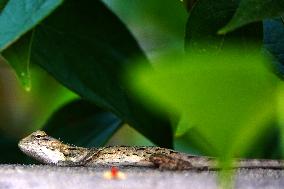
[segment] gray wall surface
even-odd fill
[[[103,176],[105,172],[111,169],[107,167],[60,167],[44,165],[0,165],[0,189],[26,189],[30,188],[39,189],[71,189],[79,188],[86,189],[90,188],[95,189],[104,188],[123,189],[171,189],[175,188],[180,189],[217,189],[217,172],[211,171],[161,171],[157,169],[136,167],[120,167],[119,170],[125,174],[126,178],[123,180],[107,179]],[[240,189],[257,189],[284,188],[284,170],[260,169],[241,169],[236,171],[236,177],[235,188]]]

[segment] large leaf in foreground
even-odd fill
[[[219,31],[219,34],[224,34],[231,31],[235,30],[237,28],[252,22],[261,21],[264,19],[273,18],[280,16],[284,14],[284,1],[282,0],[241,0],[240,4],[236,12],[233,17],[227,25]]]
[[[218,30],[228,22],[236,10],[238,5],[237,1],[219,0],[210,1],[206,0],[200,0],[196,2],[191,11],[187,22],[186,29],[185,44],[189,52],[192,49],[196,50],[200,48],[199,52],[204,53],[208,50],[213,49],[218,50],[225,49],[235,43],[242,46],[242,47],[246,52],[249,43],[255,43],[260,46],[262,43],[262,23],[255,23],[239,29],[233,32],[226,35],[217,35]]]
[[[52,116],[44,127],[43,129],[49,134],[54,137],[59,138],[65,142],[66,142],[80,146],[92,147],[95,146],[103,146],[106,142],[113,134],[121,126],[123,122],[117,117],[113,114],[105,111],[99,108],[93,104],[87,101],[81,100],[76,100],[64,106],[56,112]]]
[[[131,58],[138,56],[144,60],[144,64],[150,66],[144,54],[135,40],[127,29],[115,15],[107,9],[101,1],[85,0],[81,1],[73,0],[68,0],[66,2],[35,29],[31,53],[31,61],[40,65],[62,83],[66,86],[86,99],[90,100],[100,107],[108,110],[114,113],[119,117],[158,145],[172,147],[172,137],[171,128],[169,122],[152,113],[137,102],[132,99],[121,80],[123,74],[123,70],[134,62],[130,62]]]
[[[64,1],[62,0],[9,0],[5,7],[1,13],[0,18],[0,52],[4,49],[19,38],[26,32],[36,25],[48,15],[57,7]],[[1,3],[3,2],[5,1],[1,1]]]
[[[256,137],[275,117],[277,82],[277,77],[266,68],[265,63],[267,63],[263,57],[252,49],[249,54],[242,54],[242,49],[237,50],[211,51],[203,54],[193,53],[185,57],[178,55],[165,56],[158,61],[154,70],[143,68],[138,69],[130,74],[137,79],[132,84],[136,92],[145,99],[163,110],[174,112],[182,114],[183,121],[188,123],[180,125],[187,128],[194,127],[200,133],[201,137],[199,143],[204,144],[204,138],[210,146],[211,151],[214,151],[214,155],[227,158],[231,157],[235,154],[242,154],[253,142]],[[185,133],[189,129],[183,128],[177,128]]]

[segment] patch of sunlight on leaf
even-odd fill
[[[148,103],[150,107],[169,112],[174,114],[178,113],[182,114],[182,119],[176,134],[180,134],[193,127],[208,141],[214,150],[214,155],[218,156],[224,163],[236,155],[240,156],[253,142],[256,136],[258,136],[275,116],[276,99],[275,97],[277,89],[278,80],[268,68],[267,64],[268,60],[252,48],[250,53],[244,54],[240,48],[232,48],[222,51],[211,51],[194,53],[194,51],[187,55],[169,53],[156,61],[154,69],[138,67],[132,70],[130,75],[132,79],[130,84],[137,95]]]

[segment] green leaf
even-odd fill
[[[230,22],[217,33],[221,34],[225,34],[249,23],[255,22],[257,21],[261,21],[264,19],[273,18],[278,17],[284,14],[284,1],[282,0],[241,0],[240,4],[236,12]]]
[[[91,147],[104,145],[111,136],[121,127],[123,122],[116,116],[109,112],[104,111],[93,104],[87,101],[81,100],[76,100],[67,104],[54,113],[43,128],[47,133],[68,143],[80,146]]]
[[[233,32],[226,35],[218,35],[217,31],[228,22],[236,10],[238,5],[237,1],[219,0],[212,1],[204,0],[199,0],[192,9],[189,16],[186,27],[186,33],[185,40],[187,51],[191,49],[195,50],[200,49],[199,52],[203,53],[204,51],[212,49],[216,50],[219,49],[225,49],[235,43],[239,45],[243,45],[243,49],[246,50],[249,43],[254,43],[260,46],[262,45],[262,23],[258,22],[239,29]]]
[[[225,158],[230,158],[236,154],[241,155],[250,147],[258,135],[275,119],[277,86],[278,82],[276,76],[267,69],[267,60],[253,49],[251,49],[249,54],[243,54],[241,49],[226,49],[223,51],[208,51],[202,54],[194,53],[184,57],[180,54],[169,55],[159,58],[154,69],[139,67],[135,71],[131,72],[130,77],[136,79],[131,82],[134,89],[150,106],[159,108],[163,111],[168,111],[174,114],[181,113],[183,120],[186,124],[181,124],[184,128],[180,128],[179,131],[190,132],[188,129],[194,127],[202,137],[200,137],[200,146],[204,146],[205,143],[210,144],[211,151],[214,151],[214,155]]]
[[[124,69],[134,63],[131,59],[137,56],[145,60],[144,64],[149,65],[142,50],[127,29],[115,15],[105,7],[101,1],[85,0],[81,1],[73,0],[68,0],[58,9],[43,22],[36,27],[33,40],[31,55],[31,61],[38,64],[54,76],[60,82],[86,99],[90,100],[100,107],[112,112],[158,145],[172,147],[172,131],[169,123],[162,115],[157,115],[146,109],[129,94],[121,79],[124,73]]]
[[[1,13],[0,18],[0,29],[1,27],[0,34],[0,52],[18,39],[25,33],[37,24],[53,11],[57,7],[64,1],[62,0],[20,0],[22,1],[14,0],[9,0],[5,7]]]
[[[30,91],[31,89],[31,81],[29,69],[30,59],[30,54],[32,39],[32,32],[29,32],[22,37],[15,43],[8,48],[3,51],[2,54],[9,64],[12,66],[16,73],[21,83],[26,91]]]

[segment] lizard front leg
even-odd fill
[[[183,170],[194,169],[194,168],[190,162],[188,161],[183,160],[179,158],[175,158],[170,156],[171,155],[159,154],[154,154],[150,156],[149,161],[153,163],[155,166],[162,170]]]

